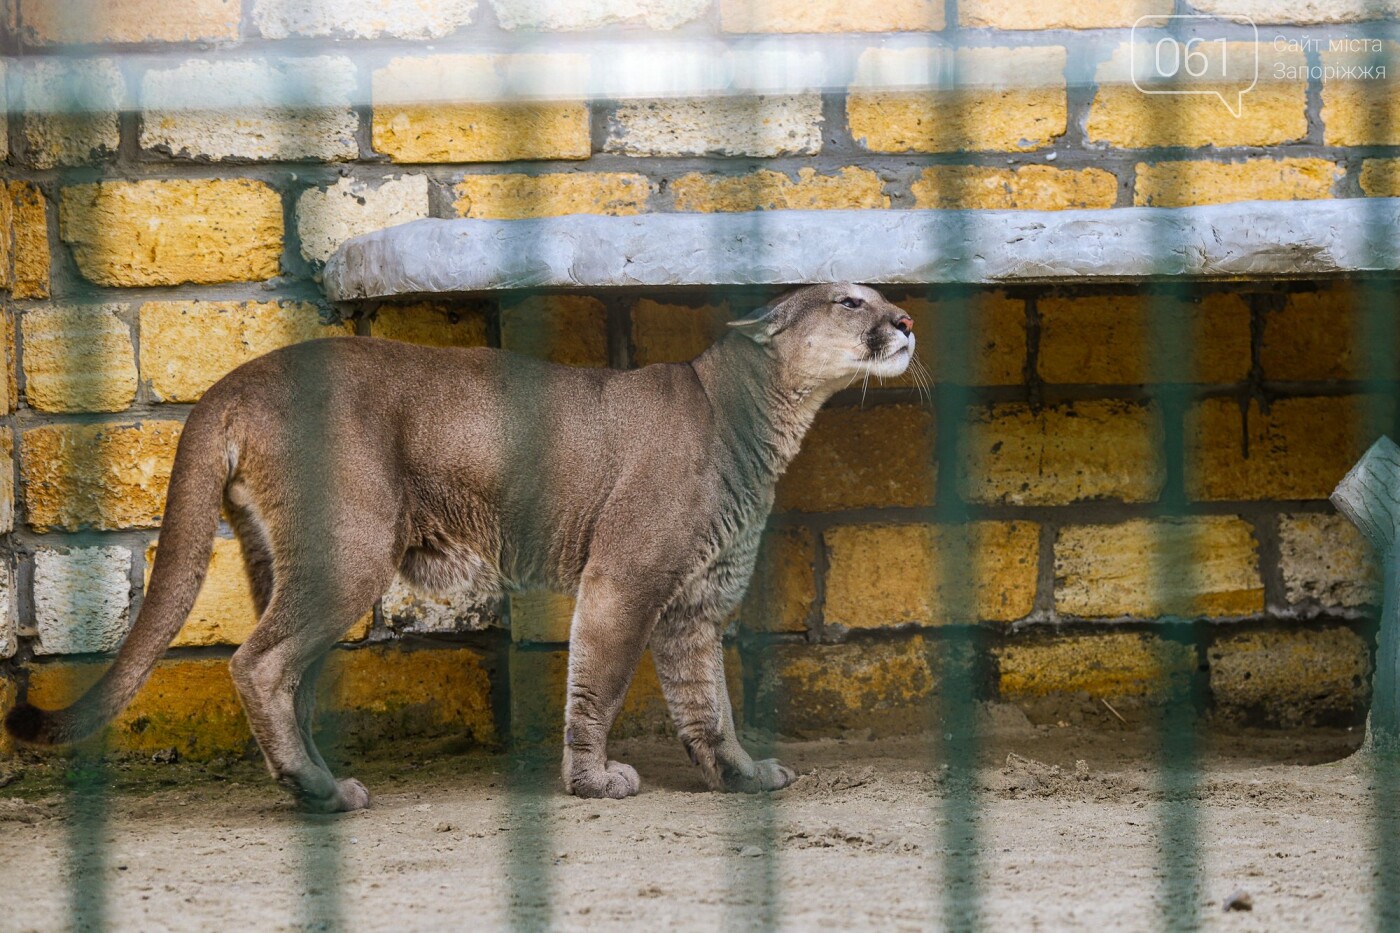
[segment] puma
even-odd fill
[[[796,289],[750,315],[692,362],[620,371],[569,368],[493,349],[436,349],[359,336],[318,340],[271,352],[232,371],[191,410],[177,448],[158,549],[144,605],[109,670],[75,705],[52,712],[21,704],[5,720],[14,737],[39,744],[71,743],[106,724],[130,701],[186,619],[201,587],[223,507],[241,547],[260,621],[230,661],[234,682],[270,772],[310,809],[325,812],[365,808],[371,797],[358,780],[334,778],[311,739],[314,682],[322,658],[399,574],[422,591],[491,593],[538,586],[577,595],[570,642],[562,780],[570,793],[585,797],[625,798],[640,789],[636,770],[606,757],[607,736],[641,656],[649,645],[680,738],[711,788],[751,791],[781,789],[796,777],[776,760],[754,761],[737,739],[723,669],[721,628],[747,588],[777,482],[824,401],[857,378],[900,376],[915,358],[912,320],[871,288],[838,283]]]

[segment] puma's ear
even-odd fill
[[[744,317],[727,323],[730,328],[736,329],[757,343],[766,344],[788,324],[791,292],[752,312]]]

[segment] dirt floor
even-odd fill
[[[1209,739],[1200,784],[1184,798],[1163,794],[1148,732],[1031,725],[1017,710],[983,711],[990,732],[977,780],[976,846],[954,843],[952,865],[970,865],[971,887],[948,883],[949,783],[924,740],[840,740],[783,744],[779,754],[802,775],[793,788],[759,798],[705,793],[679,744],[656,739],[616,743],[613,755],[639,767],[644,789],[633,800],[599,802],[526,792],[527,770],[504,756],[410,752],[351,765],[375,795],[372,809],[336,818],[302,818],[254,762],[116,765],[106,822],[95,829],[72,815],[59,765],[27,762],[0,779],[0,930],[71,929],[74,894],[106,897],[106,919],[117,929],[544,929],[931,929],[947,915],[943,892],[976,890],[975,900],[957,900],[992,930],[1160,929],[1166,896],[1161,818],[1173,808],[1193,816],[1204,859],[1197,886],[1172,904],[1177,912],[1194,904],[1205,928],[1236,930],[1370,929],[1376,883],[1376,797],[1370,770],[1347,757],[1359,738],[1349,731],[1217,735]],[[1224,911],[1224,901],[1241,889],[1252,898],[1252,911]],[[105,841],[100,855],[77,856],[92,835]]]

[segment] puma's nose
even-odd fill
[[[907,315],[903,315],[894,322],[894,326],[898,331],[907,336],[912,332],[913,326],[913,320]]]

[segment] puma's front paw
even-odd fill
[[[362,783],[352,778],[337,780],[335,790],[328,795],[318,797],[302,792],[298,792],[302,807],[308,812],[326,814],[351,811],[368,808],[370,804],[370,795]]]
[[[605,768],[579,772],[571,776],[569,791],[574,795],[585,798],[601,798],[622,799],[636,794],[640,787],[640,779],[634,768],[626,764],[609,760]]]
[[[744,775],[732,772],[726,774],[727,786],[732,790],[749,793],[780,790],[790,785],[796,780],[797,776],[793,770],[781,764],[774,758],[754,762],[754,774]]]

